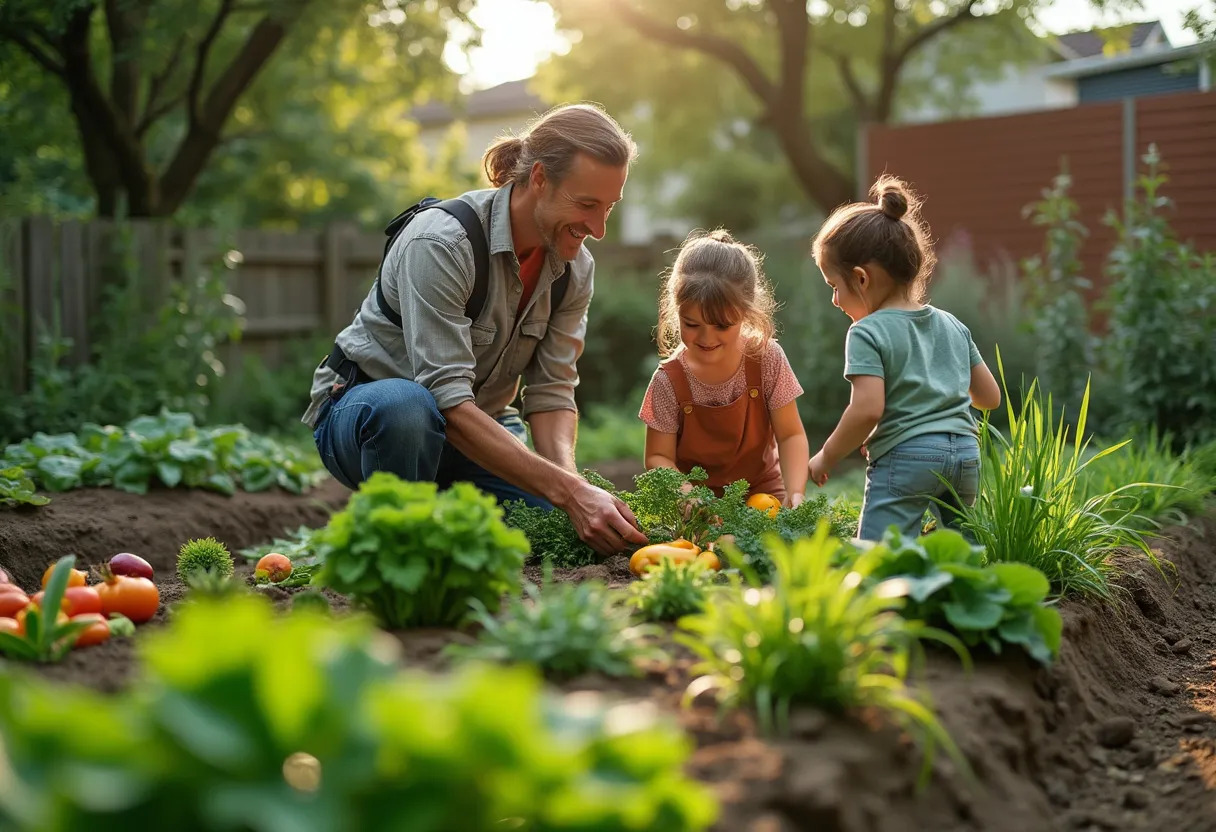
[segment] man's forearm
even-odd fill
[[[845,410],[836,428],[823,445],[823,452],[830,465],[834,465],[860,447],[871,433],[881,418],[881,414],[875,416],[850,405]]]
[[[569,501],[576,474],[532,452],[495,420],[478,408],[474,402],[466,401],[444,411],[447,440],[458,450],[471,460],[492,473],[532,494],[540,496],[561,508]]]
[[[531,413],[528,417],[533,444],[538,454],[570,472],[577,472],[575,456],[578,416],[576,411],[567,409]]]

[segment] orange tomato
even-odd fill
[[[106,581],[95,587],[101,602],[101,612],[107,616],[113,613],[120,613],[135,623],[144,623],[155,615],[159,606],[159,592],[153,582],[145,578],[111,575]]]
[[[69,571],[68,587],[86,586],[87,582],[87,573],[81,570],[73,569]],[[41,586],[44,591],[56,564],[52,564],[45,570],[41,580]]]
[[[760,511],[766,512],[770,518],[775,518],[781,507],[781,502],[777,498],[770,494],[758,492],[749,496],[746,502],[747,506]]]
[[[293,565],[289,558],[279,553],[268,553],[259,560],[255,568],[255,578],[259,580],[267,580],[273,583],[281,582],[290,576],[293,570]]]
[[[26,635],[26,620],[28,613],[31,608],[37,608],[32,604],[17,613],[15,617],[18,627],[18,635]],[[58,624],[67,623],[70,619],[64,612],[60,611],[56,620]],[[45,624],[45,620],[41,623]]]
[[[0,617],[0,633],[8,633],[19,637],[23,632],[15,618],[9,617]]]
[[[65,590],[59,609],[70,617],[91,613],[100,613],[102,609],[100,597],[96,588],[89,586],[70,586]],[[30,598],[31,602],[40,607],[45,593],[41,591]]]
[[[108,640],[110,636],[110,630],[107,620],[99,613],[87,613],[71,617],[71,621],[91,621],[91,625],[78,634],[73,647],[84,647],[99,644]]]

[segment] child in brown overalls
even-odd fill
[[[708,472],[708,485],[716,491],[739,479],[747,479],[751,493],[770,493],[788,506],[797,506],[803,499],[808,477],[809,448],[795,399],[803,392],[781,347],[774,341],[773,296],[760,268],[760,253],[734,240],[728,232],[720,230],[709,233],[695,232],[684,241],[660,299],[658,341],[663,360],[651,379],[638,417],[646,424],[645,467],[672,467],[686,473],[698,464]]]

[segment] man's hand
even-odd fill
[[[816,485],[822,487],[827,481],[832,467],[827,460],[822,449],[810,460],[809,467],[809,477]]]
[[[604,490],[583,481],[571,494],[568,504],[562,506],[569,516],[580,538],[603,557],[624,551],[629,544],[646,544],[648,539],[639,531],[634,514],[624,502]]]

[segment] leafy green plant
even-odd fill
[[[1124,206],[1123,219],[1112,210],[1105,219],[1119,237],[1109,256],[1108,272],[1113,279],[1108,294],[1110,321],[1105,353],[1116,395],[1110,398],[1116,417],[1108,430],[1126,431],[1140,425],[1151,425],[1177,439],[1179,444],[1216,437],[1216,284],[1216,268],[1210,255],[1204,256],[1177,242],[1165,214],[1172,202],[1160,192],[1168,180],[1156,145],[1152,143],[1142,158],[1146,170],[1137,178],[1135,196]]]
[[[673,621],[683,616],[698,612],[703,609],[709,590],[713,583],[713,572],[697,561],[679,564],[665,557],[656,568],[649,569],[641,579],[630,584],[629,588],[631,604],[641,618],[650,621]]]
[[[483,628],[476,644],[468,646],[453,645],[452,654],[466,658],[532,664],[549,677],[566,678],[589,672],[599,672],[611,676],[637,674],[636,661],[648,654],[641,640],[647,631],[643,627],[631,626],[629,611],[622,598],[610,592],[601,583],[588,581],[572,583],[549,583],[543,589],[532,583],[525,585],[523,597],[511,599],[500,617],[494,617],[480,600],[473,602],[475,621]]]
[[[1073,180],[1065,168],[1054,179],[1051,187],[1043,191],[1041,200],[1025,207],[1024,215],[1030,217],[1035,225],[1047,228],[1043,253],[1027,260],[1022,267],[1030,288],[1029,297],[1036,348],[1036,372],[1041,385],[1071,412],[1075,412],[1082,397],[1085,380],[1094,364],[1094,344],[1089,332],[1088,312],[1084,295],[1093,284],[1081,274],[1079,251],[1088,230],[1078,219],[1079,206],[1069,195]]]
[[[346,595],[371,610],[382,623],[391,628],[458,625],[468,614],[470,601],[479,601],[488,610],[496,610],[503,595],[519,592],[522,565],[529,549],[525,534],[502,523],[502,511],[493,498],[468,483],[458,483],[440,493],[433,482],[405,482],[388,472],[378,472],[361,484],[344,510],[335,514],[315,538],[317,555],[323,566],[316,581]]]
[[[30,606],[25,610],[25,635],[19,635],[0,631],[0,651],[12,658],[37,662],[58,662],[71,650],[78,635],[92,625],[93,621],[59,621],[60,609],[70,574],[75,564],[75,555],[65,555],[57,561],[47,584],[40,607]]]
[[[144,494],[154,481],[169,487],[198,487],[232,495],[238,487],[251,492],[278,486],[297,494],[316,484],[324,476],[319,460],[269,439],[251,434],[240,425],[197,428],[190,414],[162,411],[159,416],[141,416],[121,427],[86,424],[78,434],[39,434],[6,448],[0,466],[21,466],[39,487],[54,493],[80,487],[110,486],[133,493]]]
[[[182,582],[188,584],[195,573],[209,573],[221,579],[230,579],[234,572],[234,562],[226,546],[212,537],[188,540],[180,548],[177,563],[177,573]]]
[[[999,655],[1005,643],[1018,645],[1043,665],[1050,664],[1059,651],[1063,625],[1057,608],[1044,604],[1050,589],[1048,579],[1038,570],[1023,563],[996,563],[985,567],[983,548],[969,544],[958,532],[943,529],[917,539],[905,538],[892,528],[870,552],[878,561],[866,580],[876,582],[894,579],[904,582],[908,601],[902,615],[946,628],[955,633],[969,646],[983,644]]]
[[[1196,459],[1202,452],[1200,448],[1188,447],[1175,454],[1172,437],[1158,433],[1155,427],[1133,433],[1130,442],[1118,451],[1091,463],[1081,475],[1081,492],[1085,498],[1122,489],[1122,494],[1133,503],[1133,513],[1127,516],[1127,523],[1140,531],[1150,531],[1160,527],[1162,521],[1181,523],[1202,510],[1206,497],[1216,490],[1216,472],[1205,472]],[[1122,510],[1116,509],[1114,513],[1117,518]]]
[[[771,586],[752,579],[745,587],[737,574],[730,575],[733,590],[712,594],[703,613],[682,619],[679,640],[701,660],[693,669],[699,676],[689,685],[688,698],[713,690],[724,707],[754,706],[764,732],[785,731],[791,707],[806,704],[834,713],[864,707],[874,707],[905,725],[925,744],[927,770],[936,743],[942,745],[965,769],[966,763],[925,700],[906,686],[908,673],[921,657],[921,639],[932,639],[949,645],[967,662],[966,650],[954,636],[902,617],[906,581],[867,581],[882,560],[878,553],[864,551],[850,566],[834,567],[846,544],[832,537],[825,522],[814,535],[789,545],[771,538],[769,555],[775,569]]]
[[[269,542],[239,550],[236,554],[255,563],[268,553],[277,552],[284,555],[294,562],[298,560],[315,556],[315,547],[314,536],[318,530],[305,526],[299,526],[288,538],[276,538]]]
[[[50,500],[46,496],[35,494],[35,484],[22,467],[14,466],[0,469],[0,506],[32,505],[37,506],[46,505]]]
[[[292,611],[309,610],[329,614],[332,610],[330,603],[320,591],[313,589],[309,589],[302,592],[293,594],[291,601],[291,607]]]
[[[645,425],[638,419],[635,408],[612,407],[605,405],[599,405],[587,409],[586,415],[580,418],[578,431],[576,452],[579,466],[584,467],[607,461],[630,459],[640,460],[645,441]],[[634,401],[633,397],[628,397],[627,401]]]
[[[985,551],[990,562],[1023,562],[1040,570],[1050,581],[1053,594],[1064,595],[1076,593],[1110,597],[1110,583],[1115,571],[1113,552],[1120,547],[1134,547],[1156,564],[1156,559],[1136,528],[1135,503],[1126,496],[1131,489],[1144,484],[1126,484],[1110,491],[1087,495],[1080,480],[1086,468],[1126,446],[1127,440],[1089,455],[1085,429],[1089,403],[1089,387],[1083,395],[1072,441],[1062,415],[1057,422],[1051,396],[1044,396],[1034,381],[1016,408],[1006,392],[1010,436],[1004,437],[985,416],[980,434],[982,464],[980,493],[974,504],[964,510],[961,525]]]
[[[0,826],[14,830],[156,828],[201,832],[210,828],[289,829],[296,831],[409,829],[413,832],[488,832],[508,828],[561,832],[704,831],[717,813],[708,791],[680,773],[691,746],[681,734],[638,705],[607,706],[592,694],[550,699],[543,692],[538,677],[522,668],[468,667],[443,679],[395,670],[397,644],[359,616],[336,618],[307,611],[278,617],[263,599],[245,596],[192,603],[141,644],[142,683],[112,697],[58,686],[22,673],[0,675],[0,731],[5,736],[6,782],[0,790]]]

